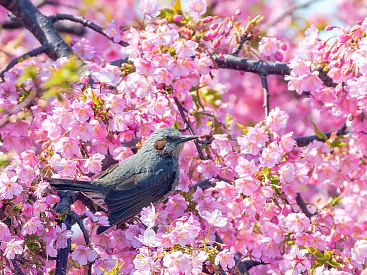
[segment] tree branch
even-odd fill
[[[179,110],[181,116],[183,120],[185,125],[191,134],[195,134],[184,112],[184,108],[176,97],[174,97],[174,100]],[[197,140],[195,138],[194,142],[199,155],[200,159],[204,160],[206,159]]]
[[[17,64],[31,57],[33,57],[37,56],[46,52],[47,47],[43,45],[26,53],[19,57],[12,59],[4,69],[0,71],[0,78],[4,80],[4,76],[5,72],[6,72],[12,68]]]
[[[32,2],[28,0],[0,0],[0,5],[12,12],[20,23],[26,28],[35,36],[42,46],[46,47],[45,52],[51,59],[55,60],[61,57],[65,57],[69,56],[72,52],[71,47],[62,39],[60,34],[55,28],[52,21],[41,13],[38,8],[34,6]]]
[[[293,138],[297,143],[297,146],[300,147],[304,147],[316,140],[320,141],[325,142],[325,140],[321,138],[316,135],[312,135],[312,136],[301,137],[297,137]],[[347,134],[346,128],[345,124],[342,128],[337,131],[337,136],[339,136]],[[331,134],[336,131],[326,132],[325,134],[329,139],[331,135]]]
[[[55,14],[50,16],[49,15],[50,21],[55,22],[61,20],[68,20],[79,23],[83,24],[84,26],[89,28],[101,34],[113,42],[113,38],[109,37],[105,29],[99,26],[93,22],[88,20],[84,17],[67,14]],[[115,43],[125,47],[129,45],[130,44],[124,41],[119,41],[121,42]]]
[[[228,54],[223,55],[224,58],[220,58],[219,56],[215,55],[212,56],[213,60],[217,63],[219,68],[236,70],[241,71],[250,72],[258,74],[273,75],[289,75],[291,71],[286,62],[279,62],[269,61],[254,59],[244,58]]]
[[[68,213],[70,211],[70,207],[76,200],[77,196],[75,192],[69,191],[58,191],[58,194],[60,198],[60,200],[57,204],[55,208],[55,211],[62,214],[66,212]],[[56,264],[55,275],[66,275],[67,267],[68,256],[70,251],[71,251],[71,240],[70,237],[67,241],[67,247],[59,250],[57,255]],[[64,222],[67,228],[67,230],[71,230],[71,215],[67,214],[65,219]]]
[[[315,216],[315,213],[313,214],[309,211],[305,202],[300,193],[297,193],[296,196],[296,200],[297,204],[300,208],[303,213],[309,218],[311,218],[314,214]]]
[[[266,118],[269,114],[270,110],[270,96],[267,79],[267,75],[263,73],[260,73],[261,83],[262,83],[263,91],[264,102],[263,106],[265,110],[265,116]]]
[[[300,9],[307,7],[312,4],[321,0],[311,0],[311,1],[303,3],[293,5],[287,9],[281,14],[274,19],[270,21],[263,25],[262,29],[265,30],[266,30],[273,26],[283,19],[284,19],[285,16],[290,15],[295,11],[295,10]]]
[[[56,30],[60,32],[74,34],[80,36],[85,35],[86,31],[85,27],[69,22],[55,22],[54,26]],[[1,24],[3,29],[9,29],[7,30],[17,29],[23,27],[19,22],[15,21],[6,21],[2,23]]]

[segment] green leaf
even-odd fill
[[[330,260],[333,253],[333,252],[328,250],[324,252],[324,258],[328,260]]]
[[[331,142],[330,147],[333,148],[335,147],[340,148],[346,145],[347,145],[347,143],[341,140],[344,139],[344,136],[338,136],[336,139]]]
[[[172,8],[175,13],[175,14],[179,14],[181,15],[183,14],[180,0],[176,0],[174,4],[173,3]]]
[[[314,255],[318,258],[324,260],[324,256],[322,252],[318,249],[313,247],[306,247],[306,248],[309,252],[310,253]]]
[[[342,202],[343,198],[340,196],[338,197],[330,198],[328,202],[329,205],[334,206],[334,207],[338,205]]]
[[[314,131],[317,137],[318,137],[326,141],[327,139],[328,141],[328,137],[320,130],[318,128],[314,122],[312,120],[311,123],[312,123],[314,127]]]
[[[333,257],[328,263],[333,267],[340,267],[341,265],[341,264],[337,262]]]

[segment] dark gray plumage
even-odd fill
[[[103,172],[91,181],[81,181],[65,179],[59,179],[51,178],[47,179],[56,190],[65,190],[80,191],[84,193],[96,203],[107,208],[109,213],[108,218],[110,223],[109,227],[101,226],[97,229],[97,234],[102,233],[110,227],[118,223],[127,220],[140,212],[142,208],[150,205],[151,203],[156,204],[163,200],[174,190],[178,183],[179,179],[179,171],[178,158],[183,148],[185,142],[197,138],[197,136],[182,136],[180,132],[172,128],[161,128],[153,133],[146,141],[138,153],[122,161]]]

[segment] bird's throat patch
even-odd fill
[[[153,148],[159,152],[161,152],[164,148],[166,144],[166,142],[162,140],[158,140],[160,141],[156,141],[153,146]]]

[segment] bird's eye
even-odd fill
[[[165,141],[169,141],[170,139],[170,137],[169,136],[165,136],[164,139]]]

